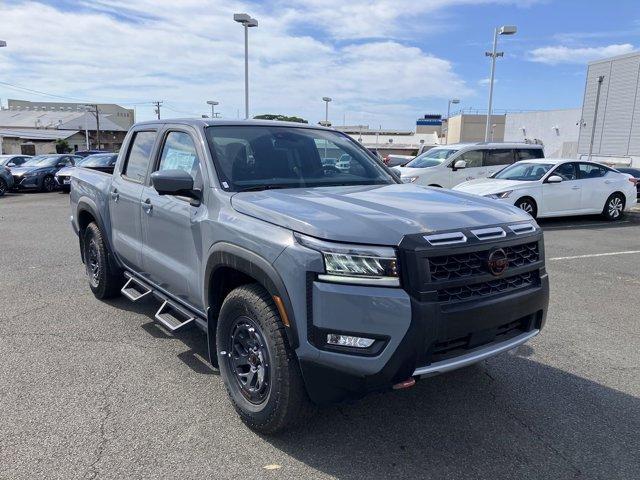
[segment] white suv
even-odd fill
[[[483,143],[445,145],[431,149],[415,158],[404,167],[394,167],[404,182],[420,185],[450,188],[463,182],[479,178],[489,177],[506,166],[521,160],[544,158],[544,154],[542,145],[520,143]]]

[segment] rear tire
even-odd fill
[[[603,209],[602,214],[606,220],[612,221],[616,221],[621,219],[624,215],[625,201],[625,196],[619,193],[613,193],[607,200]]]
[[[8,190],[8,186],[6,182],[3,178],[0,178],[0,197],[4,196],[7,190]]]
[[[310,416],[314,410],[305,389],[297,358],[287,342],[285,331],[276,306],[268,292],[257,283],[235,288],[225,299],[219,313],[216,336],[216,346],[221,375],[234,408],[242,420],[250,428],[263,434],[273,434],[294,426]]]
[[[96,223],[90,223],[86,228],[84,233],[83,250],[83,254],[86,271],[89,281],[89,285],[95,297],[99,299],[107,299],[119,295],[123,282],[123,278],[121,272],[113,269],[108,257],[108,250],[102,233]]]
[[[515,206],[519,208],[524,211],[530,215],[535,219],[537,216],[537,205],[534,199],[530,197],[522,197],[515,202]]]

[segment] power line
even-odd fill
[[[161,106],[163,102],[164,101],[155,101],[152,103],[156,106],[155,111],[156,115],[157,113],[157,119],[160,119],[161,117]]]

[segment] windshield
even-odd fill
[[[420,168],[431,167],[439,165],[442,163],[452,155],[458,151],[457,149],[439,148],[434,148],[418,156],[408,163],[405,167],[416,168]]]
[[[393,177],[361,147],[347,136],[331,131],[283,126],[212,126],[207,128],[207,138],[223,189],[235,191],[275,188],[293,188],[354,185],[381,185],[398,183]]]
[[[49,167],[57,165],[59,158],[58,156],[40,155],[34,157],[23,164],[22,166],[30,166]]]
[[[509,180],[528,181],[538,181],[554,166],[553,164],[531,163],[516,163],[495,174],[493,178]]]
[[[117,158],[117,154],[95,154],[87,156],[83,159],[76,162],[76,165],[84,167],[105,167],[114,165]]]

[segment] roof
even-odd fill
[[[469,143],[446,144],[439,146],[445,148],[455,147],[456,148],[463,148],[476,146],[512,148],[538,148],[542,149],[543,145],[539,144],[522,142],[467,142]]]
[[[254,119],[246,120],[219,120],[195,118],[178,118],[172,119],[151,120],[137,123],[134,125],[160,125],[173,124],[190,125],[196,127],[219,126],[271,126],[292,127],[313,129],[335,131],[335,129],[314,124],[309,124],[293,122],[288,122],[273,120],[258,120]]]
[[[10,137],[31,140],[49,140],[66,139],[78,133],[78,130],[66,130],[46,129],[24,128],[17,128],[13,129],[9,128],[0,128],[0,137]]]
[[[17,128],[62,129],[67,130],[83,130],[85,127],[90,130],[96,130],[96,124],[95,116],[91,113],[79,111],[39,111],[17,110],[2,109],[0,112],[0,127]],[[100,114],[100,129],[106,131],[126,131],[127,129],[120,126],[109,119],[110,115]]]

